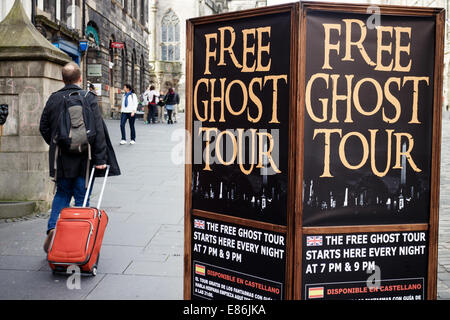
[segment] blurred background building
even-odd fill
[[[132,85],[139,96],[150,84],[154,84],[156,88],[164,92],[170,87],[174,87],[179,93],[182,102],[179,108],[184,110],[185,75],[186,19],[195,17],[260,7],[295,1],[289,0],[69,0],[20,0],[38,30],[52,43],[66,53],[83,68],[85,85],[88,80],[96,86],[103,115],[108,118],[118,114],[123,85],[127,83]],[[346,0],[345,2],[430,7],[440,7],[446,9],[446,23],[444,69],[444,88],[443,95],[444,117],[450,118],[450,94],[449,85],[450,69],[449,0]],[[0,22],[6,16],[15,0],[0,0]]]
[[[445,8],[445,36],[444,59],[444,68],[443,91],[443,117],[450,118],[450,91],[449,89],[450,83],[449,79],[450,75],[449,65],[450,61],[450,36],[449,32],[450,22],[450,16],[449,12],[450,6],[450,0],[379,0],[376,3],[391,5],[411,6],[428,7]]]
[[[26,11],[36,28],[52,43],[67,54],[82,67],[85,89],[88,82],[93,83],[96,88],[100,106],[104,117],[116,117],[120,108],[122,90],[125,83],[130,83],[140,96],[151,83],[158,89],[165,92],[171,86],[179,92],[182,103],[179,108],[184,109],[186,19],[225,12],[253,8],[266,5],[267,0],[56,0],[21,0]],[[0,22],[7,15],[15,0],[0,0]]]

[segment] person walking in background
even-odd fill
[[[94,85],[92,83],[88,82],[87,85],[87,87],[89,91],[90,92],[94,94],[96,94],[96,90]]]
[[[174,90],[174,88],[170,88],[165,98],[166,107],[168,114],[168,124],[172,124],[174,123],[172,117],[172,115],[174,111],[177,107],[179,103],[179,96]]]
[[[148,124],[149,123],[148,118],[149,111],[150,105],[149,107],[149,102],[150,86],[149,86],[142,96],[143,100],[142,105],[143,103],[144,109],[144,114],[143,121],[144,119],[144,124]]]
[[[162,123],[163,122],[164,114],[164,110],[165,104],[164,99],[165,101],[165,94],[162,92],[164,91],[160,91],[158,106],[158,123]]]
[[[125,126],[128,119],[130,128],[130,132],[131,136],[130,144],[134,145],[136,142],[135,121],[136,117],[136,113],[138,105],[138,99],[133,89],[130,84],[125,84],[124,89],[125,93],[122,98],[121,117],[120,125],[122,138],[120,142],[121,146],[122,145],[126,144],[126,135]]]
[[[150,89],[147,96],[149,101],[148,106],[149,112],[148,119],[148,123],[153,122],[151,123],[156,123],[156,119],[158,116],[158,104],[157,106],[159,94],[155,89],[155,86],[151,85],[149,89]]]

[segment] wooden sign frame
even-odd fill
[[[186,77],[186,129],[190,136],[186,139],[185,196],[184,299],[192,299],[193,270],[192,265],[192,217],[215,220],[284,234],[286,238],[286,253],[285,282],[283,299],[302,299],[302,289],[304,236],[318,234],[353,234],[360,233],[424,231],[428,232],[427,290],[426,295],[427,299],[436,299],[437,291],[437,271],[440,167],[442,104],[443,59],[445,14],[443,9],[391,6],[377,6],[382,16],[419,17],[433,18],[435,22],[435,36],[433,85],[432,135],[430,179],[429,221],[425,223],[355,225],[323,226],[303,226],[303,204],[302,191],[304,187],[303,181],[304,155],[305,104],[306,74],[306,36],[307,14],[311,11],[358,14],[367,14],[369,5],[308,2],[304,2],[235,12],[198,18],[187,20]],[[194,34],[197,27],[208,24],[264,16],[288,11],[291,17],[290,52],[290,101],[287,210],[287,222],[286,226],[240,218],[211,211],[193,209],[192,202],[193,168],[192,139],[195,134],[193,126],[194,64]]]
[[[234,223],[252,228],[285,234],[286,238],[286,284],[283,295],[287,299],[292,299],[293,252],[294,218],[294,188],[295,184],[294,177],[295,170],[294,165],[296,151],[295,147],[296,117],[295,108],[298,103],[297,87],[298,45],[299,20],[298,13],[299,3],[289,4],[235,12],[219,15],[214,15],[187,20],[186,82],[186,129],[190,137],[193,137],[193,105],[193,66],[194,32],[196,27],[204,24],[246,19],[246,18],[261,17],[268,14],[289,13],[291,22],[290,27],[291,34],[290,39],[290,63],[292,67],[289,74],[290,80],[289,85],[290,97],[289,142],[289,157],[287,207],[287,227],[270,223],[244,219],[207,211],[192,209],[192,139],[187,139],[186,144],[185,189],[185,239],[184,284],[184,299],[191,299],[192,279],[192,261],[191,242],[192,232],[191,220],[193,215],[197,217],[208,218],[228,223]]]
[[[442,105],[443,52],[444,40],[444,24],[445,14],[443,9],[407,7],[391,6],[376,6],[380,11],[381,16],[386,15],[417,17],[434,17],[436,26],[434,76],[433,120],[432,135],[432,154],[430,192],[430,210],[428,223],[368,225],[305,227],[302,224],[303,204],[302,193],[298,191],[302,189],[304,158],[304,130],[305,108],[305,96],[300,93],[300,102],[297,109],[298,119],[297,143],[299,156],[296,161],[297,174],[296,187],[297,193],[295,215],[295,258],[293,299],[302,299],[302,265],[303,235],[316,234],[338,234],[367,232],[422,231],[429,231],[427,299],[436,299],[438,238],[439,206],[440,156]],[[313,11],[345,13],[367,14],[369,5],[304,2],[301,3],[300,48],[299,87],[298,92],[305,92],[306,81],[305,77],[306,33],[307,13]]]

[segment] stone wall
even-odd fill
[[[9,115],[2,129],[0,140],[0,200],[5,201],[36,201],[39,211],[45,211],[50,205],[53,192],[53,184],[49,177],[48,152],[48,146],[42,138],[39,131],[39,121],[45,104],[51,93],[63,87],[61,76],[61,66],[52,62],[40,61],[0,61],[0,103],[5,103],[9,105]]]

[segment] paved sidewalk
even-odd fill
[[[0,299],[122,299],[183,299],[184,185],[184,165],[174,165],[171,159],[172,150],[180,150],[182,145],[181,140],[171,141],[172,134],[175,130],[184,128],[184,122],[182,118],[179,123],[169,126],[165,124],[144,125],[142,121],[136,121],[137,137],[137,144],[119,146],[120,135],[119,121],[109,120],[107,123],[123,175],[118,177],[111,177],[107,185],[102,205],[109,215],[110,221],[104,240],[97,277],[82,276],[80,289],[68,289],[66,275],[52,275],[46,262],[46,258],[42,248],[47,220],[47,214],[27,220],[23,219],[11,222],[0,221]],[[443,124],[441,175],[438,285],[438,299],[450,299],[450,120],[444,119]],[[97,179],[94,189],[92,203],[96,203],[102,179]]]
[[[44,240],[48,214],[44,214],[43,217],[15,222],[0,222],[0,295],[0,299],[183,299],[184,203],[184,165],[175,166],[171,160],[172,146],[181,146],[180,140],[171,141],[172,133],[178,129],[184,129],[184,119],[171,126],[166,124],[144,125],[142,120],[136,121],[137,141],[135,145],[119,145],[120,137],[119,121],[106,121],[122,172],[121,176],[109,178],[102,205],[110,217],[109,225],[105,234],[97,277],[82,276],[80,289],[68,289],[67,284],[68,276],[64,275],[55,276],[50,272],[42,246]],[[96,179],[91,202],[95,206],[103,179]],[[127,132],[129,140],[129,126]]]

